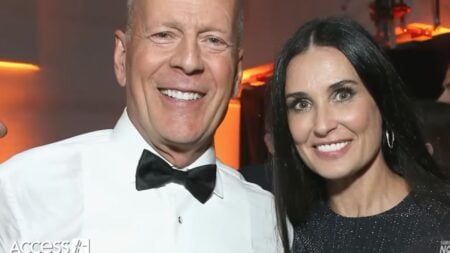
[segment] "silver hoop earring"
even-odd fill
[[[395,137],[395,135],[393,131],[386,130],[386,132],[385,133],[388,147],[391,149],[394,147]]]

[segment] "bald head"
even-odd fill
[[[244,26],[244,9],[243,0],[234,0],[235,2],[235,9],[236,13],[235,18],[236,19],[234,22],[236,27],[235,31],[237,32],[237,41],[239,46],[240,44],[243,36]],[[132,28],[132,22],[135,10],[135,2],[140,0],[127,0],[127,30],[133,29]]]

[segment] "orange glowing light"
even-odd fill
[[[405,29],[398,27],[395,28],[396,40],[397,44],[413,41],[424,41],[430,39],[434,36],[441,35],[441,34],[450,33],[450,29],[442,26],[436,27],[436,28],[432,25],[425,24],[421,23],[412,23],[407,25]]]
[[[29,63],[24,63],[5,61],[0,61],[0,70],[2,69],[11,70],[26,71],[30,71],[34,72],[35,71],[39,71],[39,66]]]
[[[230,100],[227,113],[223,121],[215,133],[214,141],[216,154],[223,163],[235,169],[239,169],[240,163],[240,123],[241,107],[239,98],[235,98]],[[268,64],[262,65],[244,70],[243,73],[243,77],[241,83],[243,85],[259,86],[265,84],[268,78],[272,76],[274,64],[270,63]]]
[[[258,86],[263,85],[266,83],[267,79],[271,77],[273,70],[274,66],[273,62],[268,64],[262,65],[244,70],[242,79],[241,83],[250,85],[254,86]]]
[[[229,103],[227,113],[223,121],[215,133],[214,142],[216,154],[220,161],[229,166],[236,169],[239,169],[240,151],[240,116],[241,110],[240,101],[237,99],[232,99]]]

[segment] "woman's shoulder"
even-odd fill
[[[450,192],[446,189],[441,190],[437,189],[433,190],[424,188],[420,189],[420,188],[413,191],[412,196],[414,203],[412,207],[416,209],[420,219],[426,219],[430,224],[434,224],[436,229],[444,234],[450,234]]]

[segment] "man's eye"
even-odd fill
[[[231,46],[223,39],[215,36],[208,36],[202,40],[202,42],[208,49],[219,52],[222,51],[226,50],[226,49]]]
[[[156,43],[167,43],[174,39],[174,35],[168,32],[157,32],[159,33],[155,33],[149,36],[150,39]]]
[[[222,40],[218,38],[214,37],[209,37],[208,39],[210,43],[220,45],[226,45],[226,43]]]

